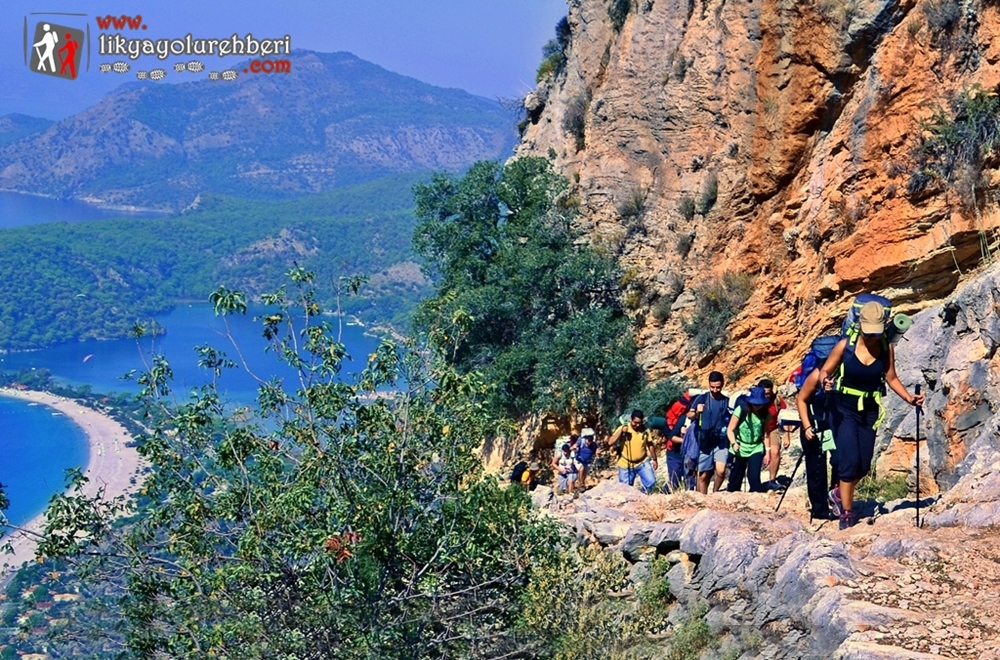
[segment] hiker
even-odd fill
[[[767,466],[769,470],[770,482],[775,482],[779,469],[782,451],[790,448],[791,434],[783,431],[779,434],[778,416],[780,411],[786,408],[786,402],[776,395],[773,382],[769,379],[761,379],[757,385],[763,389],[768,401],[767,411],[768,415],[767,427],[765,431],[765,450],[768,455]]]
[[[541,468],[540,464],[534,460],[529,463],[525,460],[521,460],[514,466],[510,480],[522,487],[526,490],[530,491],[534,490],[537,485],[537,478]]]
[[[521,481],[521,485],[529,491],[533,491],[538,484],[538,476],[541,470],[541,464],[537,461],[532,461],[522,476]]]
[[[586,477],[590,470],[598,451],[598,444],[596,438],[596,434],[593,428],[588,427],[582,429],[579,438],[577,450],[577,461],[579,465],[579,488],[581,492],[586,488]]]
[[[762,492],[766,490],[761,483],[761,470],[771,458],[765,450],[766,429],[768,428],[770,402],[763,387],[757,386],[751,388],[749,394],[738,399],[727,427],[727,436],[731,446],[734,458],[727,489],[730,493],[741,491],[745,476],[749,484],[750,492]]]
[[[893,345],[886,340],[885,334],[888,309],[878,302],[871,300],[861,306],[857,317],[858,328],[850,332],[836,344],[822,368],[817,382],[835,375],[835,387],[832,410],[833,429],[838,455],[839,486],[830,492],[831,507],[835,512],[839,509],[839,523],[841,530],[851,527],[859,521],[853,508],[855,487],[858,481],[869,473],[873,456],[877,429],[884,416],[881,400],[885,384],[908,403],[915,406],[923,405],[923,394],[911,395],[896,375]],[[806,435],[809,440],[816,438],[815,429],[807,428]]]
[[[691,408],[694,400],[701,391],[688,389],[668,407],[664,418],[665,454],[667,473],[667,487],[669,491],[686,490],[695,490],[694,471],[686,469],[683,451],[683,439],[686,431],[691,422],[687,415]]]
[[[637,409],[632,411],[628,424],[622,424],[609,438],[607,443],[617,455],[618,481],[633,486],[636,476],[640,479],[642,492],[649,493],[656,484],[655,471],[658,467],[656,451],[650,432],[644,425],[644,413]]]
[[[718,492],[721,488],[724,479],[729,456],[729,442],[727,428],[729,414],[728,400],[722,393],[725,378],[721,372],[713,371],[709,375],[709,391],[698,396],[694,401],[688,415],[690,419],[695,420],[699,449],[699,457],[697,467],[697,488],[700,493],[707,494],[709,481],[714,478],[714,492]]]
[[[553,458],[552,464],[554,469],[558,476],[557,493],[561,491],[569,494],[573,494],[579,471],[579,466],[576,459],[576,455],[572,451],[571,445],[567,442],[562,445],[561,450]]]
[[[690,422],[685,414],[681,414],[674,423],[673,427],[666,430],[665,459],[667,470],[667,487],[669,491],[690,490],[687,480],[682,449],[684,432]]]
[[[839,519],[839,511],[835,514],[830,508],[828,495],[838,484],[837,462],[834,457],[836,451],[835,447],[826,447],[822,439],[828,433],[832,440],[832,415],[831,411],[833,380],[828,378],[824,381],[821,388],[819,380],[820,371],[817,367],[807,374],[796,400],[796,405],[801,422],[800,427],[800,443],[803,453],[806,471],[807,493],[810,504],[810,518],[824,520]],[[831,474],[829,483],[827,479],[827,453],[828,449],[831,457]]]

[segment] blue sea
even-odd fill
[[[233,406],[254,404],[260,382],[275,377],[282,379],[287,389],[296,390],[296,373],[269,352],[254,314],[260,315],[265,308],[250,309],[248,315],[223,319],[214,315],[210,304],[180,304],[175,310],[156,319],[166,330],[166,336],[141,340],[90,341],[63,345],[40,351],[0,355],[0,369],[7,371],[48,369],[59,382],[75,386],[88,385],[95,393],[139,392],[135,381],[120,378],[132,369],[141,374],[154,353],[166,357],[174,374],[171,384],[175,401],[186,401],[191,391],[210,381],[211,374],[199,366],[195,346],[210,345],[241,365],[224,371],[217,384],[224,400]],[[50,407],[0,397],[0,478],[11,501],[8,518],[17,525],[42,512],[51,496],[63,488],[65,469],[86,466],[88,450],[84,433],[66,417],[54,413]],[[344,364],[341,376],[349,380],[365,367],[368,355],[378,346],[379,339],[364,335],[363,327],[344,325],[342,339],[351,358]]]
[[[25,225],[59,222],[79,222],[116,217],[163,217],[163,213],[118,211],[98,208],[77,200],[53,199],[11,192],[0,191],[0,228],[8,228]]]
[[[65,484],[65,470],[72,468],[85,468],[88,460],[88,447],[84,431],[67,417],[44,405],[32,405],[22,401],[0,396],[0,480],[11,501],[11,506],[5,513],[12,524],[23,524],[41,512],[53,494],[62,490]]]

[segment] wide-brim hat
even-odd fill
[[[531,471],[536,472],[541,470],[541,464],[536,461],[534,461],[530,463],[528,467],[529,471]]]
[[[859,316],[859,323],[862,334],[872,335],[881,334],[885,331],[885,309],[881,304],[876,301],[870,301],[862,305]]]
[[[747,398],[748,405],[767,405],[771,402],[766,396],[764,388],[757,386],[751,387]]]

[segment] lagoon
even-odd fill
[[[78,200],[49,198],[20,193],[0,191],[0,228],[9,228],[26,225],[60,222],[82,222],[109,218],[130,217],[163,217],[164,213],[144,212],[131,212],[99,208]]]
[[[162,355],[169,363],[174,375],[171,385],[176,395],[184,398],[189,391],[210,382],[211,373],[198,366],[197,346],[209,346],[223,352],[240,366],[224,371],[218,387],[234,404],[247,405],[254,403],[258,384],[275,376],[291,383],[296,373],[267,350],[267,342],[261,334],[261,323],[253,319],[267,310],[263,307],[251,307],[246,315],[217,317],[209,303],[181,304],[169,313],[156,317],[155,321],[167,331],[163,336],[138,340],[87,341],[62,345],[37,351],[0,355],[0,369],[11,371],[26,369],[48,369],[60,383],[76,386],[90,386],[94,392],[139,392],[139,387],[134,380],[124,380],[122,376],[131,371],[139,374],[147,369],[153,355]],[[368,355],[378,346],[379,339],[365,335],[363,327],[344,324],[342,340],[350,357],[344,364],[342,376],[349,379],[365,367]],[[336,328],[337,318],[329,318]]]
[[[233,406],[254,405],[259,381],[276,377],[283,380],[287,389],[296,389],[295,372],[269,352],[255,316],[267,310],[262,307],[251,308],[246,316],[216,317],[209,303],[184,304],[155,319],[167,332],[163,336],[139,340],[89,341],[63,345],[38,351],[0,355],[0,369],[13,372],[22,369],[48,369],[60,383],[76,386],[89,386],[95,393],[138,392],[139,387],[134,380],[122,380],[121,376],[130,371],[143,372],[153,354],[164,355],[175,374],[171,383],[175,400],[186,401],[190,391],[210,382],[212,374],[197,365],[196,346],[208,345],[224,352],[230,359],[247,365],[225,370],[218,382],[222,399]],[[75,424],[46,406],[0,397],[0,479],[11,501],[8,518],[17,525],[42,512],[50,496],[63,488],[65,469],[75,467],[86,468],[87,446],[84,434]],[[350,380],[366,366],[368,355],[378,347],[379,339],[364,335],[361,327],[344,324],[342,339],[351,358],[345,362],[340,377]],[[339,320],[330,318],[335,330]]]

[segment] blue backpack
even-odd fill
[[[688,427],[683,437],[681,452],[684,464],[684,470],[692,472],[696,470],[699,458],[700,448],[696,430],[696,426],[693,422]]]
[[[838,335],[825,335],[817,338],[812,342],[808,351],[803,358],[799,367],[793,374],[791,379],[797,389],[801,390],[805,381],[814,370],[822,367],[832,351],[842,337]]]
[[[727,401],[721,412],[719,421],[715,427],[705,428],[701,426],[702,422],[702,418],[699,414],[689,428],[694,428],[699,445],[703,445],[701,449],[706,453],[717,445],[721,436],[725,436],[725,429],[728,425],[732,415],[733,410]],[[697,396],[692,402],[691,407],[696,409],[699,404],[704,403],[708,408],[708,402],[711,395],[708,391]]]
[[[878,302],[884,309],[883,321],[888,329],[892,316],[892,303],[886,298],[877,294],[867,293],[860,293],[855,298],[845,317],[841,327],[841,338],[847,337],[849,346],[855,344],[860,331],[859,319],[862,307],[869,302]]]

